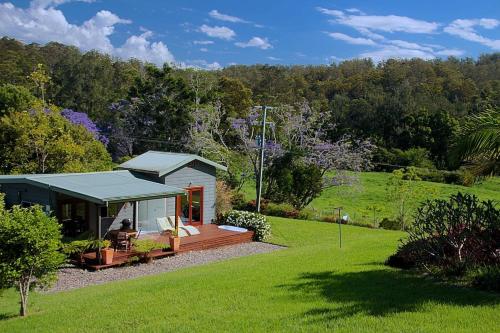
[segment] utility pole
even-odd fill
[[[263,173],[264,162],[265,142],[265,132],[266,126],[267,106],[262,106],[263,113],[262,124],[262,129],[260,147],[260,166],[259,171],[258,188],[256,204],[257,212],[260,213],[261,205],[260,206],[261,200],[262,183]]]

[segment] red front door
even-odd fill
[[[184,224],[199,225],[203,224],[203,187],[198,186],[186,188],[187,195],[178,197],[178,201],[180,198],[180,215],[182,220]]]

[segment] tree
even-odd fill
[[[225,114],[230,118],[243,118],[247,116],[249,111],[252,106],[252,91],[243,84],[239,79],[222,76],[218,82],[218,90],[221,96],[220,99]]]
[[[40,91],[40,96],[43,104],[45,105],[45,99],[46,85],[51,82],[50,81],[51,79],[46,72],[44,67],[43,64],[37,64],[37,65],[34,71],[29,75],[29,79],[34,83],[36,90]]]
[[[5,84],[0,87],[0,116],[11,112],[18,111],[24,111],[28,110],[30,106],[35,102],[35,98],[28,89],[22,86],[18,86],[10,84]]]
[[[267,169],[265,174],[267,182],[266,187],[265,198],[279,203],[286,202],[291,204],[297,209],[302,209],[314,199],[320,195],[323,189],[323,177],[320,169],[315,164],[306,164],[299,154],[295,152],[287,152],[282,156],[277,158],[272,165]]]
[[[130,91],[128,99],[127,111],[133,115],[136,128],[133,135],[140,144],[134,144],[134,153],[140,153],[152,149],[161,149],[173,151],[183,151],[188,138],[188,133],[192,120],[191,114],[194,96],[192,91],[183,79],[175,76],[172,69],[166,65],[161,69],[151,65],[146,67],[145,76],[136,80]]]
[[[500,108],[488,110],[468,118],[466,123],[462,128],[459,138],[454,149],[454,158],[465,162],[469,165],[472,172],[476,177],[496,175],[500,174]]]
[[[90,119],[86,113],[82,112],[77,112],[70,109],[63,109],[60,114],[73,124],[82,126],[90,132],[96,140],[98,140],[106,146],[109,142],[109,140],[101,131],[94,122]]]
[[[60,251],[61,245],[61,239],[60,226],[55,217],[50,217],[37,205],[29,208],[22,208],[16,205],[9,211],[0,212],[0,287],[4,289],[14,287],[18,289],[20,296],[20,316],[26,316],[28,312],[28,302],[29,292],[35,287],[46,287],[55,279],[58,268],[64,263],[65,257]]]
[[[101,142],[97,141],[85,127],[73,124],[60,115],[59,111],[47,109],[38,109],[27,112],[15,112],[0,119],[0,170],[5,173],[45,173],[78,172],[110,170],[112,166],[110,156]]]
[[[402,169],[394,170],[388,181],[387,186],[388,198],[394,205],[396,212],[396,218],[400,224],[402,229],[406,228],[407,221],[409,213],[409,201],[413,200],[417,189],[415,182],[420,180],[416,173],[415,167],[409,167],[406,169]]]

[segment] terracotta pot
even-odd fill
[[[180,246],[180,237],[178,237],[170,236],[169,239],[170,245],[170,249],[175,252],[179,250]]]
[[[101,249],[101,255],[102,263],[107,265],[113,263],[114,249],[110,248],[103,248],[105,249]]]

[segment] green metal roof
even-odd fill
[[[131,200],[143,200],[173,196],[186,193],[183,189],[137,178],[127,170],[118,170],[118,171],[83,173],[50,174],[16,175],[0,176],[0,183],[26,183],[35,186],[48,189],[74,197],[79,198],[100,204],[104,204],[112,202],[121,202]]]
[[[165,175],[195,160],[200,161],[221,170],[227,171],[227,167],[204,158],[197,155],[180,153],[174,153],[154,151],[148,151],[118,166],[119,169],[123,169],[139,171],[151,173],[161,176]]]

